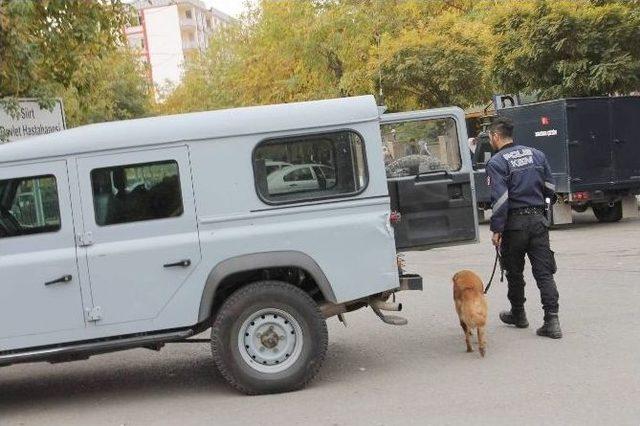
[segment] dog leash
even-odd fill
[[[498,263],[500,263],[500,267],[501,275],[500,282],[504,282],[504,271],[501,259],[499,247],[496,247],[495,250],[496,250],[496,254],[492,273],[487,285],[484,291],[484,294],[487,294],[491,285],[497,269]]]

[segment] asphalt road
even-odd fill
[[[381,323],[369,309],[348,314],[348,329],[331,318],[329,355],[319,377],[304,391],[282,395],[244,397],[228,388],[213,367],[208,344],[170,344],[160,353],[142,349],[94,357],[87,361],[55,365],[43,364],[21,365],[0,369],[0,426],[9,425],[337,425],[510,424],[526,425],[585,424],[640,425],[640,219],[605,225],[595,223],[591,214],[582,214],[574,226],[552,232],[552,244],[557,254],[563,339],[556,341],[535,336],[535,329],[542,321],[538,292],[529,272],[527,292],[530,329],[516,330],[500,324],[496,314],[507,305],[505,286],[497,282],[489,294],[488,352],[486,358],[467,353],[452,303],[450,277],[460,268],[471,268],[488,278],[493,261],[486,225],[481,227],[482,243],[408,254],[408,268],[425,276],[425,291],[401,294],[409,324],[397,328]]]

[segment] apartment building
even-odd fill
[[[175,84],[179,82],[185,63],[192,55],[196,55],[202,52],[207,48],[210,37],[217,27],[230,23],[234,19],[215,8],[207,8],[203,2],[198,0],[135,0],[129,4],[137,11],[137,21],[133,22],[133,26],[126,28],[125,32],[130,46],[139,51],[142,59],[149,64],[150,78],[156,87],[165,87],[167,83]]]

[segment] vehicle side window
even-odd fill
[[[320,169],[325,178],[331,179],[335,179],[335,172],[333,168],[322,166]]]
[[[39,176],[0,180],[0,238],[59,231],[61,227],[61,220],[56,179],[53,175]]]
[[[316,166],[313,167],[313,168],[315,175],[319,178],[326,178],[325,174],[323,172],[320,167]]]
[[[303,167],[292,171],[283,176],[283,181],[288,182],[304,181],[309,180],[313,180],[314,178],[310,168],[308,167]]]
[[[313,199],[318,199],[357,194],[365,188],[368,180],[365,158],[365,147],[362,138],[354,131],[341,131],[303,136],[272,139],[261,142],[255,149],[253,161],[257,189],[262,200],[270,204],[295,202]],[[279,167],[276,171],[271,166],[278,163]]]
[[[456,123],[453,118],[439,118],[396,123],[382,124],[381,129],[385,154],[385,162],[387,177],[398,177],[416,175],[423,173],[442,171],[459,171],[462,165]]]
[[[150,163],[125,165],[121,166],[95,169],[91,171],[91,177],[96,223],[101,226],[182,216],[183,206],[178,166],[177,162],[171,161]]]

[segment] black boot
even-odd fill
[[[505,324],[514,325],[518,328],[527,328],[529,325],[524,308],[514,308],[512,307],[510,311],[502,311],[499,315],[500,320]]]
[[[562,333],[559,322],[558,313],[547,313],[544,317],[544,322],[543,326],[536,331],[537,335],[551,338],[558,339],[562,337]]]

